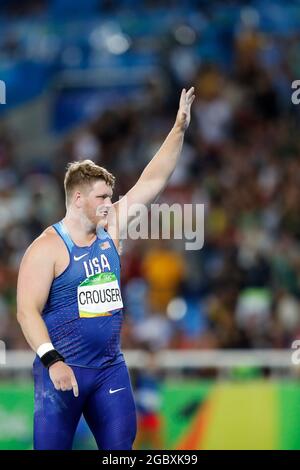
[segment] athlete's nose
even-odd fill
[[[107,197],[105,200],[105,206],[109,209],[112,205],[112,201],[110,197]]]

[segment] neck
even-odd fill
[[[68,208],[65,216],[62,221],[64,225],[68,231],[74,243],[82,246],[89,245],[95,239],[96,233],[96,228],[84,215],[80,214],[75,211],[71,208]]]

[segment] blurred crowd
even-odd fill
[[[16,320],[16,283],[19,264],[25,249],[41,231],[64,215],[63,179],[66,163],[88,157],[117,176],[115,200],[134,184],[144,167],[160,146],[174,122],[181,88],[194,84],[196,92],[191,125],[187,132],[180,161],[166,189],[160,198],[160,202],[205,204],[205,236],[203,249],[194,251],[185,249],[184,240],[126,240],[121,258],[125,322],[123,332],[123,349],[146,347],[151,349],[288,348],[300,332],[300,131],[299,109],[291,101],[291,84],[297,77],[300,54],[297,34],[287,36],[261,31],[249,12],[235,27],[227,43],[229,62],[224,66],[216,61],[195,57],[188,41],[179,42],[169,37],[159,52],[163,75],[149,77],[138,98],[107,109],[94,118],[64,136],[58,149],[45,166],[41,163],[29,168],[19,164],[15,154],[15,140],[7,128],[0,129],[0,336],[12,350],[27,347]],[[191,36],[193,29],[183,24],[180,34],[185,38]],[[194,40],[201,42],[201,35]]]

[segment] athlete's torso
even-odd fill
[[[70,262],[66,269],[53,280],[47,301],[42,313],[51,341],[56,349],[64,356],[67,364],[81,366],[102,368],[109,364],[125,361],[120,349],[120,335],[123,317],[120,287],[120,263],[119,256],[113,241],[108,233],[103,229],[98,232],[97,237],[93,244],[87,247],[79,247],[74,244],[62,222],[52,225],[64,242],[69,254]]]

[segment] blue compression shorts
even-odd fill
[[[126,364],[123,362],[116,365],[111,365],[103,369],[97,369],[75,366],[71,366],[77,380],[79,391],[79,397],[74,397],[73,391],[57,391],[50,378],[48,370],[40,363],[34,365],[35,402],[34,415],[34,450],[67,450],[72,449],[73,440],[80,417],[83,414],[87,423],[93,434],[99,449],[106,450],[131,450],[136,434],[136,411],[129,374]]]

